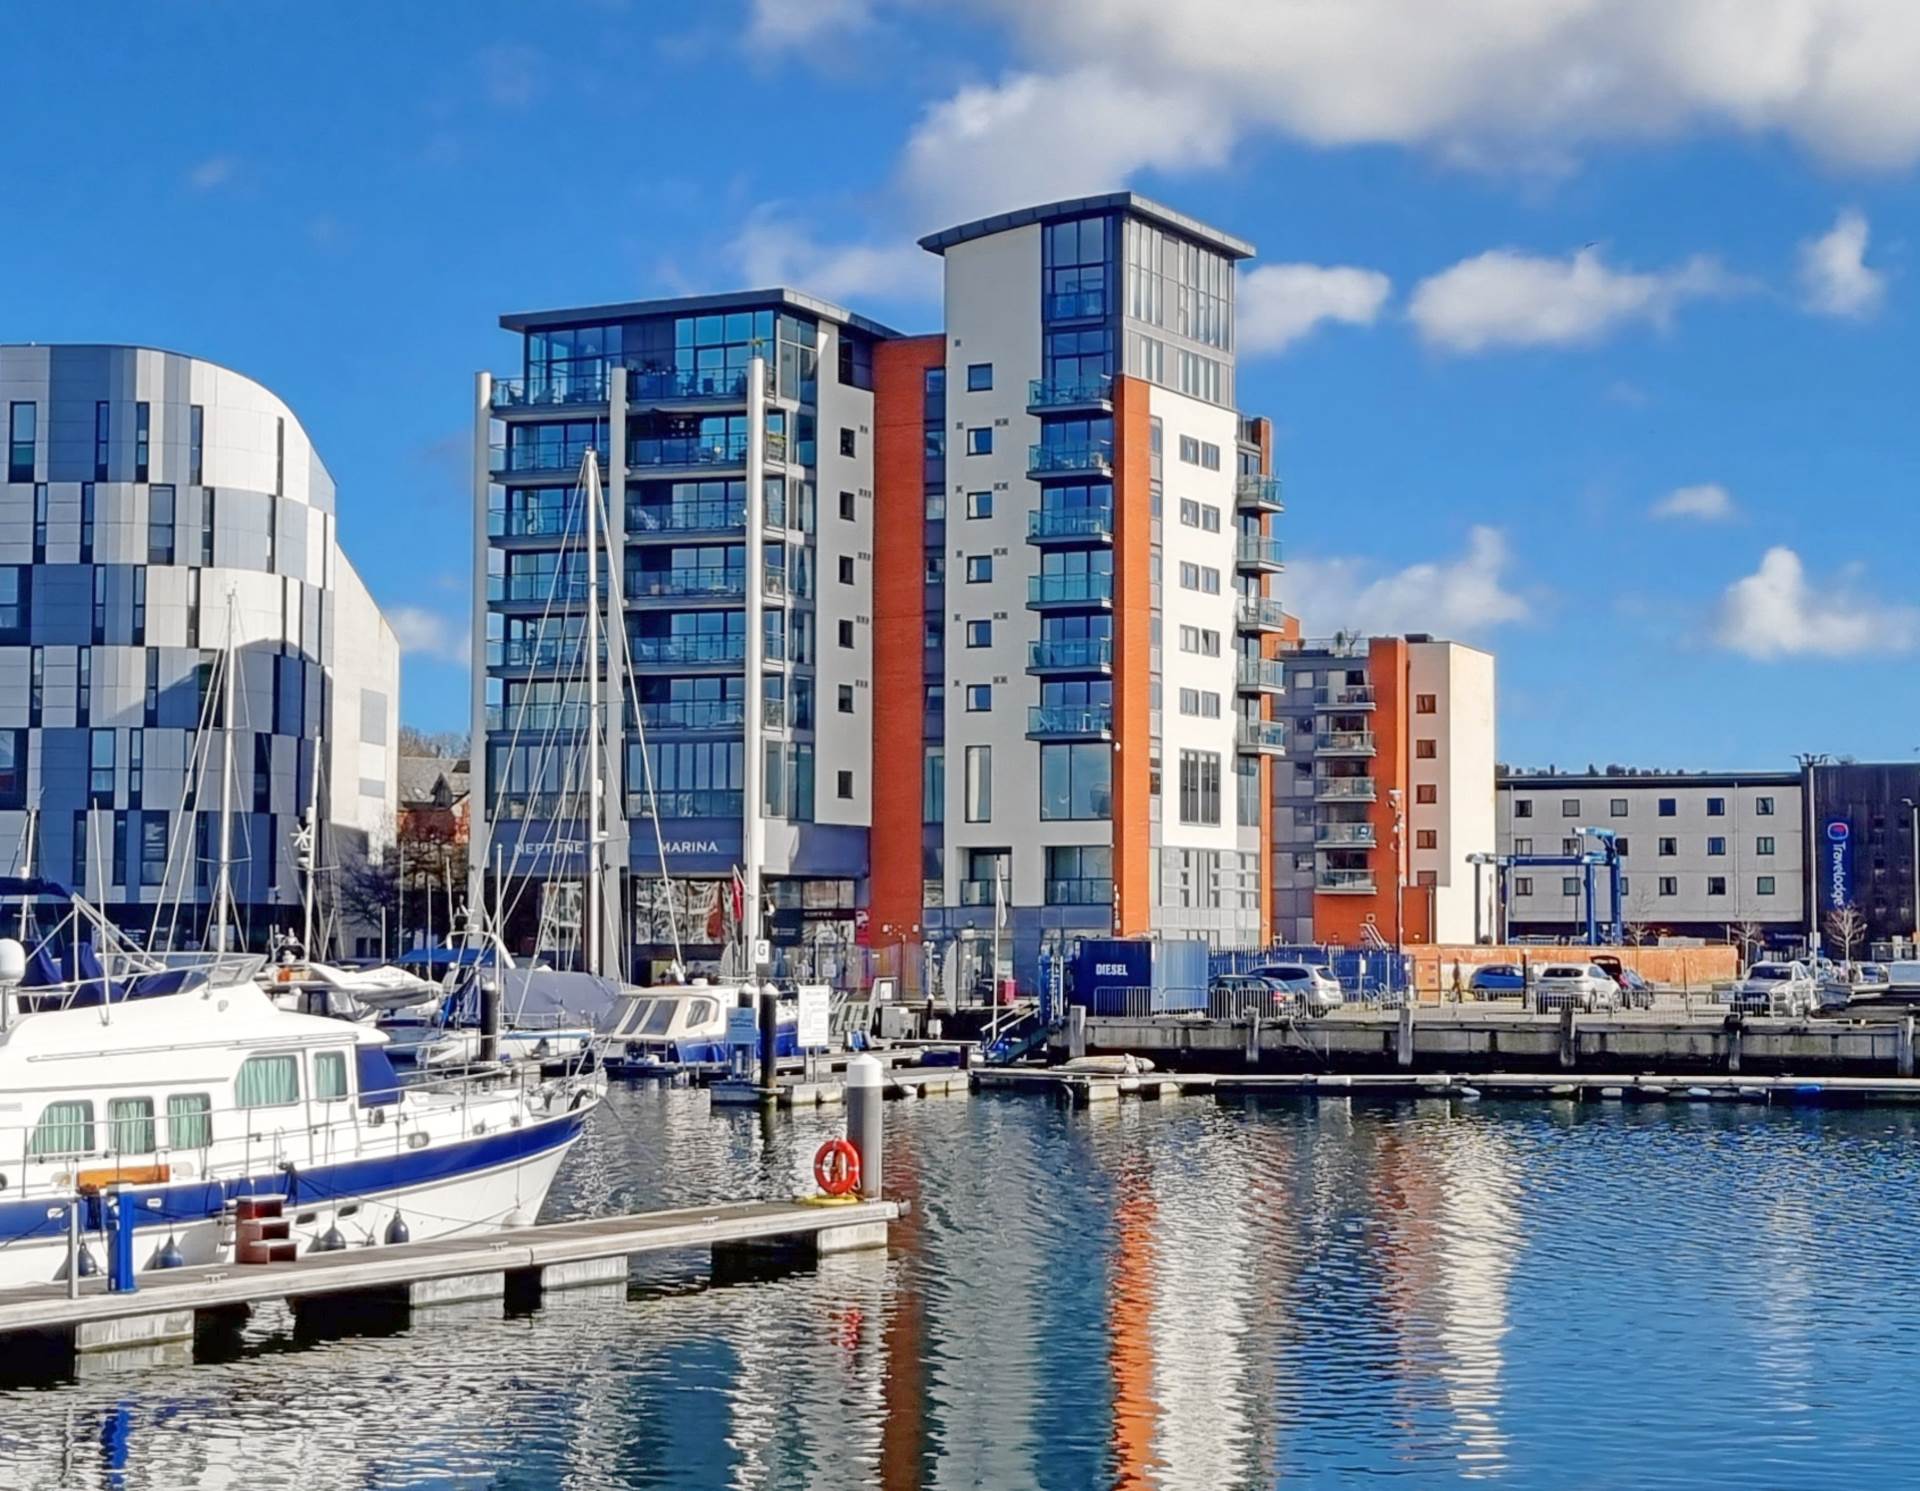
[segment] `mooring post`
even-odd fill
[[[1731,1073],[1741,1072],[1744,1023],[1744,1018],[1738,1012],[1727,1017],[1726,1024],[1728,1039],[1728,1068]]]
[[[1915,1021],[1913,1015],[1905,1015],[1900,1022],[1897,1039],[1897,1074],[1902,1077],[1913,1077],[1915,1070]]]
[[[1077,1004],[1070,1007],[1068,1022],[1068,1059],[1078,1059],[1086,1056],[1086,1006]]]
[[[1409,1069],[1414,1063],[1414,1002],[1410,990],[1399,1008],[1396,1038],[1396,1058],[1398,1066]]]
[[[135,1275],[134,1240],[135,1210],[129,1188],[122,1182],[113,1187],[111,1254],[109,1285],[111,1291],[117,1293],[135,1292],[138,1286]]]
[[[883,1185],[883,1133],[884,1089],[881,1063],[872,1055],[863,1053],[852,1058],[847,1064],[845,1078],[848,1113],[848,1138],[859,1158],[860,1193],[863,1199],[880,1199]]]
[[[1261,1011],[1256,1008],[1250,1012],[1248,1024],[1244,1057],[1246,1065],[1251,1068],[1257,1066],[1260,1058],[1262,1017]]]
[[[82,1199],[77,1191],[69,1201],[67,1210],[68,1232],[68,1253],[67,1294],[69,1299],[76,1299],[80,1296],[81,1215]]]
[[[777,1093],[778,1081],[777,1048],[778,1024],[778,993],[774,984],[769,980],[760,986],[758,1019],[761,1062],[760,1073],[760,1085],[764,1096],[771,1097]]]
[[[1576,1065],[1577,1055],[1577,1031],[1575,1007],[1570,996],[1561,1013],[1559,1057],[1561,1067],[1569,1069]]]

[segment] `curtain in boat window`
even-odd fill
[[[176,1149],[195,1149],[208,1147],[211,1141],[210,1096],[206,1094],[175,1094],[169,1096],[167,1105],[169,1145]]]
[[[154,1103],[149,1097],[111,1099],[108,1106],[109,1152],[119,1154],[149,1154],[157,1150]]]
[[[93,1107],[90,1101],[63,1101],[49,1104],[43,1111],[30,1140],[29,1153],[34,1156],[58,1156],[90,1153],[94,1147]]]
[[[299,1101],[298,1058],[292,1054],[249,1057],[240,1068],[236,1081],[236,1104],[242,1109],[291,1105]]]
[[[348,1096],[348,1090],[345,1055],[339,1052],[320,1052],[314,1056],[314,1097],[324,1100],[341,1099]]]

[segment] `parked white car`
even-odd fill
[[[1542,966],[1537,973],[1533,991],[1535,1009],[1543,1012],[1571,1006],[1583,1012],[1618,1009],[1621,1001],[1620,985],[1598,964],[1553,963]]]
[[[1730,1001],[1734,1010],[1797,1017],[1805,1015],[1815,1006],[1818,986],[1813,975],[1803,963],[1773,961],[1753,964],[1734,986]]]
[[[1301,1007],[1314,1016],[1322,1016],[1344,1004],[1344,993],[1338,981],[1324,968],[1316,965],[1297,963],[1275,963],[1254,968],[1251,973],[1272,983],[1293,995]]]

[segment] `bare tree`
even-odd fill
[[[1649,919],[1653,906],[1652,896],[1643,887],[1633,890],[1628,899],[1628,914],[1623,924],[1623,935],[1630,945],[1637,948],[1657,939],[1660,934],[1659,929],[1651,925]]]
[[[1730,939],[1740,948],[1743,965],[1753,962],[1764,935],[1764,929],[1761,923],[1751,918],[1729,924],[1727,931]]]
[[[1825,926],[1829,939],[1842,950],[1843,961],[1852,963],[1854,949],[1865,936],[1865,918],[1856,905],[1850,903],[1827,912]]]

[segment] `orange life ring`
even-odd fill
[[[844,1139],[831,1139],[822,1144],[815,1157],[814,1174],[821,1191],[828,1196],[842,1196],[851,1194],[858,1189],[860,1182],[860,1161],[858,1152],[850,1142]]]

